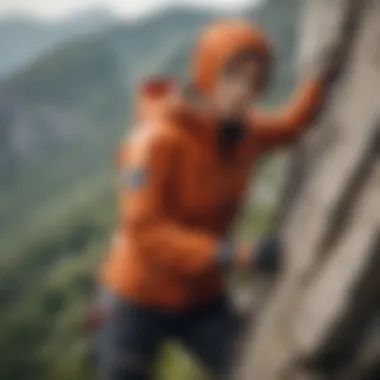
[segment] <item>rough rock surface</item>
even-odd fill
[[[363,380],[380,378],[380,192],[380,0],[307,0],[305,6],[301,29],[300,57],[301,69],[305,76],[310,75],[319,65],[323,49],[338,41],[347,46],[340,75],[333,87],[314,132],[303,141],[295,154],[295,160],[291,172],[291,181],[284,195],[284,206],[280,210],[278,227],[285,240],[287,257],[286,267],[280,278],[274,283],[256,323],[245,337],[240,361],[234,379],[239,380],[331,380]]]

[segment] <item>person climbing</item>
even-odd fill
[[[273,54],[270,42],[264,33],[255,27],[240,21],[224,21],[209,26],[202,34],[195,49],[191,92],[185,91],[174,81],[163,79],[151,80],[142,85],[137,124],[130,137],[123,145],[119,156],[120,222],[109,256],[103,266],[100,278],[107,314],[99,329],[98,361],[101,378],[105,380],[150,380],[154,361],[162,341],[168,338],[178,339],[201,362],[214,378],[220,379],[227,374],[231,364],[234,341],[238,327],[238,319],[227,297],[224,273],[232,267],[272,274],[281,268],[281,245],[276,237],[263,238],[249,247],[240,247],[232,240],[230,229],[242,203],[251,174],[255,169],[260,157],[299,139],[316,116],[324,98],[324,94],[334,72],[334,62],[326,63],[324,70],[313,79],[303,84],[293,102],[279,114],[266,114],[250,107],[266,89],[271,77]]]

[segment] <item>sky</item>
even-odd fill
[[[187,5],[209,7],[226,10],[231,9],[236,9],[261,2],[259,0],[0,0],[0,18],[13,13],[31,14],[46,19],[55,19],[67,16],[71,13],[84,10],[93,7],[100,7],[107,8],[126,18],[137,18],[161,8],[172,5]]]

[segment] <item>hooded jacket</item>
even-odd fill
[[[266,115],[254,109],[247,123],[247,132],[229,161],[220,160],[217,141],[218,123],[213,117],[197,113],[180,96],[176,85],[164,80],[148,82],[141,90],[139,125],[121,151],[119,164],[120,172],[120,228],[107,261],[103,267],[101,279],[104,285],[128,299],[137,303],[171,309],[187,309],[204,303],[225,292],[222,272],[216,263],[216,256],[242,203],[251,174],[261,156],[276,148],[294,142],[311,122],[321,103],[323,90],[318,80],[303,84],[295,98],[281,113]],[[194,80],[198,90],[206,97],[211,93],[216,79],[227,62],[241,51],[249,49],[260,53],[268,68],[271,60],[271,48],[266,38],[261,32],[246,24],[226,22],[215,25],[205,31],[198,45],[194,59]]]

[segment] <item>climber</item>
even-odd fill
[[[212,25],[204,31],[196,47],[194,58],[191,91],[183,91],[178,84],[169,80],[151,80],[142,86],[137,127],[122,148],[119,156],[120,223],[107,260],[102,269],[100,280],[105,302],[103,310],[107,312],[99,332],[98,362],[100,374],[104,380],[149,379],[154,361],[161,343],[167,338],[177,338],[218,380],[226,374],[233,358],[232,349],[238,326],[238,319],[228,300],[224,275],[231,267],[271,274],[279,270],[281,265],[281,243],[274,237],[263,238],[249,247],[238,247],[230,236],[230,228],[242,202],[249,178],[260,157],[297,140],[315,118],[335,65],[327,64],[322,73],[316,74],[315,79],[303,84],[295,100],[282,113],[269,115],[251,109],[251,105],[266,89],[271,76],[272,60],[272,48],[265,34],[255,27],[236,21],[226,21]],[[99,323],[99,314],[92,322]]]

